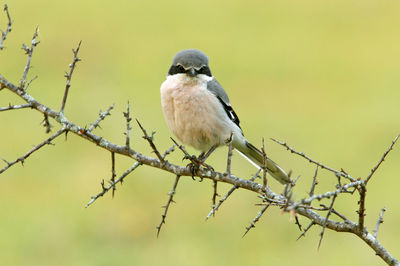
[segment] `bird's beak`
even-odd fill
[[[187,72],[187,74],[191,77],[195,77],[196,76],[196,72],[194,68],[190,68]]]

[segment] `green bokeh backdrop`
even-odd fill
[[[149,131],[157,131],[156,142],[163,151],[170,146],[170,133],[164,121],[159,102],[159,88],[164,79],[173,55],[183,48],[199,48],[209,55],[213,73],[229,93],[231,101],[242,122],[246,137],[259,147],[262,137],[284,140],[298,149],[337,169],[343,168],[356,177],[365,177],[399,131],[400,67],[400,2],[391,0],[285,1],[84,1],[8,0],[14,24],[5,44],[7,48],[0,52],[0,73],[15,83],[20,79],[26,60],[20,44],[30,42],[35,26],[39,25],[41,43],[34,52],[30,77],[39,76],[29,89],[33,97],[55,109],[59,109],[65,84],[63,74],[72,58],[71,50],[82,39],[80,56],[84,59],[77,67],[66,108],[67,118],[80,125],[88,125],[96,119],[99,112],[115,102],[115,110],[96,132],[114,142],[123,144],[125,124],[122,114],[129,99],[133,113]],[[91,196],[100,191],[100,180],[110,178],[110,154],[71,134],[67,142],[60,138],[31,157],[23,167],[17,165],[0,176],[0,257],[2,265],[289,265],[384,265],[368,246],[352,235],[327,231],[321,249],[317,250],[320,229],[312,229],[305,239],[296,241],[299,231],[289,217],[276,209],[268,210],[256,227],[242,240],[244,229],[258,212],[258,198],[252,193],[238,190],[222,207],[215,218],[204,222],[211,205],[212,183],[206,179],[202,184],[183,177],[177,189],[176,202],[170,210],[165,227],[157,240],[155,230],[174,177],[153,168],[142,167],[129,177],[113,199],[108,195],[86,210],[84,206]],[[399,239],[400,208],[398,201],[400,147],[396,147],[369,185],[367,196],[367,225],[372,231],[381,207],[387,206],[384,222],[378,238],[393,255],[400,258]],[[39,113],[28,110],[0,112],[0,157],[12,160],[46,138]],[[303,197],[311,181],[314,167],[267,140],[267,152],[283,167],[301,175],[296,197]],[[336,204],[349,218],[356,219],[357,201],[346,195]],[[234,173],[245,178],[255,171],[247,162],[234,155]],[[135,125],[132,136],[132,147],[149,155],[153,155]],[[318,192],[332,189],[335,179],[331,174],[321,172]],[[220,149],[209,161],[219,170],[223,170],[226,158],[226,149]],[[0,106],[22,102],[4,89],[0,94]],[[131,160],[117,156],[117,169],[120,174],[132,164]],[[180,163],[181,155],[177,152],[169,160]],[[6,17],[0,13],[0,28],[4,29]],[[231,187],[220,184],[220,195]],[[272,187],[278,191],[282,188],[274,182]]]

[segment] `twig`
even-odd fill
[[[377,236],[380,225],[381,224],[383,223],[383,217],[384,213],[386,210],[385,206],[384,209],[383,207],[379,215],[379,218],[376,224],[375,228],[373,232],[375,234],[373,234],[376,239],[377,237]]]
[[[1,36],[0,41],[0,49],[1,51],[4,47],[3,44],[6,39],[8,33],[11,32],[12,21],[9,13],[7,4],[5,4],[3,9],[5,12],[7,16],[8,20],[8,22],[6,30],[3,33],[3,30]]]
[[[337,211],[333,208],[332,207],[331,212],[336,215],[342,219],[346,222],[349,222],[350,220],[342,214]],[[324,207],[324,210],[329,210],[329,207],[323,204],[320,204],[320,206]]]
[[[111,115],[110,113],[113,108],[114,108],[114,104],[112,104],[106,111],[102,112],[100,111],[98,119],[89,127],[88,131],[90,132],[94,130],[95,128],[99,127],[100,122],[104,120],[107,116]]]
[[[169,149],[164,152],[162,156],[164,159],[165,161],[165,159],[168,155],[174,151],[175,151],[175,146],[176,148],[175,144],[173,145],[169,148]]]
[[[326,226],[327,226],[327,222],[332,211],[334,203],[336,199],[337,195],[335,194],[333,197],[333,198],[329,207],[329,210],[325,218],[324,225],[323,223],[322,229],[320,234],[320,238],[318,246],[318,250],[320,248],[323,238]]]
[[[232,132],[229,139],[225,142],[229,143],[228,146],[227,167],[226,170],[227,177],[231,175],[231,164],[233,153],[233,149],[232,142],[233,132]],[[212,199],[212,210],[214,210],[215,207],[216,209],[216,197],[218,196],[217,189],[217,181],[214,180],[214,184],[213,185],[214,191]],[[211,211],[213,216],[215,216],[215,212],[216,211]],[[208,219],[208,215],[207,217],[206,221]],[[235,190],[234,188],[232,191],[232,193],[234,189]]]
[[[212,205],[212,209],[214,209],[216,205],[216,199],[218,195],[217,191],[217,187],[218,183],[217,181],[213,180],[213,190]],[[213,216],[215,216],[215,212],[214,211]]]
[[[341,193],[345,193],[349,188],[356,187],[360,186],[364,182],[361,180],[349,183],[334,191],[327,192],[322,194],[314,195],[310,197],[303,199],[300,200],[290,205],[287,209],[287,210],[296,209],[300,206],[303,205],[309,205],[312,201],[316,200],[320,200],[325,198],[329,198],[333,196],[336,196]]]
[[[28,89],[32,82],[38,78],[38,76],[37,75],[33,77],[24,88],[25,91]]]
[[[232,145],[233,132],[232,132],[229,139],[226,141],[229,143],[228,148],[227,165],[226,172],[229,177],[231,174],[231,165],[233,153],[233,143]]]
[[[156,227],[157,231],[157,237],[158,237],[163,224],[165,224],[165,221],[169,207],[172,202],[176,202],[173,199],[173,197],[176,192],[176,190],[180,177],[181,176],[177,175],[174,182],[173,186],[170,192],[168,193],[169,197],[169,198],[165,206],[162,207],[165,209],[163,215],[162,213],[162,218],[160,224]]]
[[[297,239],[298,241],[301,237],[305,236],[305,235],[312,226],[316,224],[314,223],[316,222],[312,221],[310,223],[299,236]]]
[[[112,188],[114,189],[115,185],[118,183],[122,183],[125,177],[127,176],[138,167],[143,164],[140,162],[136,162],[126,171],[117,179],[113,182],[109,184],[110,185],[106,187],[104,186],[104,182],[103,180],[102,187],[102,192],[96,195],[91,197],[91,200],[87,203],[85,207],[87,208],[99,198],[103,196],[105,194]]]
[[[28,104],[14,105],[9,104],[9,106],[5,107],[0,107],[0,112],[3,111],[13,110],[27,108],[32,108],[32,104]]]
[[[359,216],[358,223],[358,229],[360,232],[363,231],[364,227],[365,208],[366,187],[364,184],[363,184],[362,183],[359,187],[360,200],[359,201],[359,209],[357,212]]]
[[[264,138],[262,138],[262,145],[261,150],[263,158],[263,164],[262,168],[263,172],[263,187],[262,189],[264,192],[267,186],[267,156],[265,150]]]
[[[322,164],[312,159],[306,155],[302,152],[299,152],[295,150],[289,146],[284,142],[279,141],[275,139],[271,138],[271,140],[281,145],[291,152],[292,153],[294,153],[304,158],[310,162],[311,163],[315,164],[323,169],[325,169],[332,172],[337,176],[341,176],[346,178],[350,180],[352,182],[356,181],[356,179],[345,173],[341,172],[329,167]]]
[[[70,69],[69,73],[66,72],[64,76],[66,77],[66,85],[64,94],[60,110],[60,113],[64,114],[64,110],[67,99],[68,94],[70,86],[71,86],[71,81],[74,70],[76,66],[77,62],[81,61],[81,58],[78,57],[78,53],[80,49],[81,43],[83,41],[80,41],[77,48],[72,50],[74,57],[72,63],[69,65]]]
[[[295,223],[298,227],[301,232],[302,230],[302,226],[299,221],[298,217],[295,213],[294,215],[295,219]]]
[[[227,193],[219,202],[210,212],[207,216],[206,219],[207,220],[217,211],[222,204],[235,190],[239,188],[239,186],[233,186]],[[257,177],[261,171],[261,169],[260,168],[254,176],[250,179],[250,181],[254,181]]]
[[[30,49],[27,45],[23,44],[22,48],[28,56],[26,65],[21,79],[19,88],[25,90],[26,79],[29,71],[32,57],[34,49],[40,42],[41,41],[36,41],[36,39],[38,36],[38,25],[36,28],[32,39]]]
[[[87,208],[89,206],[94,202],[100,197],[101,197],[105,194],[112,188],[114,189],[116,184],[120,183],[122,184],[124,180],[125,177],[127,176],[138,167],[143,164],[141,162],[137,161],[126,171],[117,179],[113,182],[110,183],[109,186],[105,187],[103,183],[102,186],[102,192],[101,192],[96,195],[91,197],[91,200],[87,203],[85,207]],[[165,152],[163,155],[163,159],[164,158],[172,152],[174,151],[174,149],[175,145],[174,145],[166,151]]]
[[[111,160],[112,164],[111,171],[112,175],[110,180],[110,184],[116,183],[115,182],[116,173],[115,170],[115,153],[113,152],[111,152]],[[114,184],[112,192],[112,197],[114,197],[114,195],[116,188]]]
[[[267,203],[256,216],[252,221],[250,225],[247,228],[246,226],[246,230],[242,237],[244,237],[250,230],[251,229],[255,227],[255,225],[259,220],[264,213],[271,204],[269,203]]]
[[[388,154],[393,148],[393,147],[397,141],[400,135],[400,134],[398,135],[397,135],[395,139],[394,139],[389,147],[384,153],[382,157],[379,161],[371,171],[370,173],[365,180],[365,184],[367,184],[376,171],[382,163]]]
[[[124,133],[126,136],[126,146],[129,150],[130,146],[130,132],[131,128],[130,123],[132,119],[131,120],[130,113],[130,107],[129,102],[128,100],[127,107],[127,111],[125,112],[123,112],[123,114],[126,119],[126,126],[127,130],[126,133]]]
[[[312,185],[309,193],[309,196],[313,196],[314,194],[315,187],[318,183],[317,179],[318,169],[319,166],[317,165],[313,179]]]
[[[136,121],[141,129],[144,135],[143,138],[148,141],[153,151],[156,155],[157,157],[164,166],[165,162],[163,158],[156,147],[153,141],[155,132],[153,131],[150,137],[142,126],[138,120],[136,118]]]
[[[21,162],[23,166],[25,160],[32,154],[37,151],[41,148],[47,144],[51,144],[52,139],[53,140],[66,131],[66,127],[65,129],[64,127],[58,131],[53,135],[47,139],[32,148],[32,149],[22,156],[11,162],[7,162],[6,160],[2,160],[6,162],[7,166],[0,170],[0,174],[2,173],[12,166],[19,162]]]

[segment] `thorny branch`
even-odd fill
[[[72,50],[74,56],[73,61],[69,66],[70,67],[70,71],[69,72],[65,72],[66,81],[66,85],[64,94],[61,106],[60,113],[64,114],[64,110],[67,98],[71,84],[71,79],[77,63],[78,62],[82,60],[78,57],[78,53],[80,49],[81,43],[81,41],[80,41],[77,48]]]
[[[0,112],[3,111],[14,110],[18,109],[29,108],[33,106],[30,104],[13,105],[11,105],[10,103],[9,106],[5,107],[0,107]]]
[[[290,147],[284,142],[274,140],[292,153],[300,156],[317,167],[315,171],[311,188],[308,196],[295,201],[291,198],[293,186],[286,187],[283,194],[274,192],[266,183],[263,175],[263,184],[255,182],[260,171],[249,180],[238,177],[231,173],[230,161],[227,162],[227,173],[219,173],[194,156],[189,155],[184,147],[174,141],[176,146],[185,153],[185,157],[201,167],[197,167],[195,172],[191,166],[182,166],[168,162],[165,157],[174,150],[174,146],[161,155],[153,141],[154,133],[149,136],[144,128],[138,123],[154,153],[156,154],[156,158],[146,156],[130,147],[129,140],[130,121],[127,117],[126,144],[122,146],[113,143],[100,136],[91,133],[106,116],[110,114],[112,107],[100,115],[96,122],[87,129],[72,122],[64,116],[64,112],[71,80],[76,64],[80,59],[78,55],[81,43],[73,50],[74,58],[69,71],[66,75],[67,81],[63,99],[60,111],[56,111],[38,101],[27,92],[26,78],[31,67],[31,59],[35,48],[39,42],[35,40],[38,35],[38,29],[36,28],[30,48],[24,44],[23,48],[28,55],[28,59],[21,79],[18,85],[8,80],[0,74],[0,89],[7,89],[25,102],[21,107],[15,106],[3,107],[0,111],[7,111],[15,109],[30,108],[41,113],[45,118],[46,129],[50,128],[50,119],[61,125],[61,129],[50,137],[38,144],[24,155],[11,162],[3,160],[7,165],[0,170],[0,174],[19,162],[23,163],[32,154],[51,142],[63,133],[72,133],[110,152],[112,156],[112,175],[108,186],[101,182],[102,191],[93,197],[86,206],[87,207],[110,190],[114,191],[116,184],[121,183],[127,176],[141,165],[145,165],[163,170],[172,173],[176,178],[160,224],[157,228],[159,232],[167,214],[168,207],[171,203],[180,177],[193,176],[212,180],[214,182],[222,182],[234,185],[228,192],[210,212],[207,219],[216,212],[223,202],[237,189],[244,189],[256,193],[262,200],[263,207],[246,230],[250,230],[270,206],[277,206],[285,212],[289,212],[292,217],[302,216],[311,222],[303,231],[299,238],[305,235],[312,226],[322,226],[320,244],[326,229],[342,232],[348,232],[356,235],[373,249],[375,253],[383,259],[388,265],[399,265],[398,260],[391,255],[377,239],[377,233],[380,225],[383,221],[383,208],[373,234],[364,227],[366,188],[369,181],[393,148],[399,137],[396,137],[367,177],[363,179],[355,179],[344,171],[331,168]],[[356,190],[360,191],[360,197],[359,218],[357,222],[353,222],[342,215],[334,208],[335,200],[344,193],[352,193]],[[318,194],[315,193],[317,181],[318,168],[333,172],[338,179],[335,189]],[[132,166],[116,179],[115,170],[115,154],[129,157],[135,160]],[[6,5],[5,10],[9,23],[6,30],[2,35],[0,42],[0,48],[2,48],[5,37],[10,31],[12,22]],[[329,208],[322,203],[315,207],[313,203],[326,200],[331,199]],[[330,214],[334,214],[343,220],[339,222],[332,219]],[[340,183],[339,177],[343,177],[351,182],[344,184]]]
[[[156,227],[157,231],[157,237],[158,237],[163,224],[165,224],[165,221],[169,207],[171,203],[175,203],[174,199],[173,201],[173,196],[175,195],[177,186],[179,181],[180,177],[181,176],[177,175],[175,181],[171,190],[168,194],[169,196],[169,198],[165,206],[161,207],[164,208],[164,213],[162,214],[162,218],[160,224]]]
[[[267,203],[260,211],[257,215],[252,221],[250,225],[247,228],[246,226],[246,230],[242,237],[244,237],[250,230],[251,229],[255,227],[255,225],[259,220],[264,213],[271,204],[272,203]]]
[[[87,131],[91,132],[92,131],[96,128],[99,127],[100,122],[104,120],[106,117],[111,115],[110,111],[114,108],[114,104],[113,104],[104,112],[102,112],[100,111],[98,119],[91,125]]]
[[[3,44],[6,39],[8,33],[11,32],[12,21],[10,16],[7,4],[5,4],[3,9],[6,14],[7,18],[8,18],[8,22],[7,27],[5,31],[1,31],[0,45],[0,49],[1,51],[4,47]]]

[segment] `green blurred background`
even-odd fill
[[[66,108],[66,116],[83,127],[96,120],[99,111],[114,103],[116,108],[96,132],[119,145],[124,143],[125,122],[122,114],[129,99],[134,117],[139,119],[148,131],[156,131],[156,142],[162,151],[171,146],[170,133],[164,121],[160,107],[159,88],[165,77],[174,54],[183,48],[199,48],[209,55],[213,73],[229,93],[231,102],[240,117],[245,136],[259,147],[262,137],[284,140],[299,150],[337,169],[343,168],[355,177],[365,177],[399,131],[400,5],[399,1],[355,0],[323,1],[90,1],[8,0],[8,5],[14,22],[13,29],[5,43],[6,49],[0,52],[0,73],[15,83],[20,79],[26,60],[20,45],[30,42],[36,24],[40,27],[40,44],[34,52],[30,77],[40,76],[28,89],[33,97],[52,108],[59,109],[65,85],[63,74],[72,58],[71,50],[82,39],[80,57],[84,59],[77,67]],[[60,138],[31,157],[23,167],[16,165],[0,176],[0,256],[2,265],[340,265],[384,265],[383,261],[364,243],[352,235],[327,231],[321,249],[317,250],[320,228],[313,228],[304,239],[296,241],[299,231],[287,214],[281,214],[277,208],[268,210],[254,229],[242,240],[242,233],[259,210],[256,194],[238,190],[221,208],[214,219],[204,222],[211,206],[212,182],[205,180],[201,183],[184,177],[179,184],[175,200],[160,236],[156,239],[156,229],[174,177],[159,170],[143,166],[128,178],[112,200],[109,194],[87,209],[83,208],[91,196],[100,192],[100,180],[110,178],[110,154],[79,138],[70,134],[67,142]],[[372,232],[381,208],[386,206],[387,210],[379,235],[380,242],[396,257],[400,258],[399,239],[400,208],[398,201],[400,146],[394,149],[371,182],[367,194],[367,226]],[[0,112],[0,157],[12,160],[46,138],[39,113],[28,110]],[[297,198],[303,197],[311,183],[314,167],[268,140],[266,146],[270,156],[286,169],[293,169],[295,175],[302,175],[296,194]],[[356,219],[357,201],[345,195],[335,206],[352,219]],[[244,178],[249,178],[255,169],[235,154],[233,172]],[[132,136],[132,147],[148,155],[154,156],[135,125]],[[333,175],[321,172],[318,192],[332,190],[336,179]],[[219,171],[225,168],[226,149],[221,149],[209,160]],[[0,106],[22,103],[17,97],[4,90],[0,94]],[[117,170],[120,175],[134,161],[117,156]],[[180,164],[182,155],[177,151],[169,160]],[[220,194],[224,195],[231,186],[220,184]],[[0,28],[4,29],[6,21],[3,11],[0,16]],[[272,188],[279,192],[282,187],[271,180]],[[306,220],[300,219],[304,227],[308,224]]]

